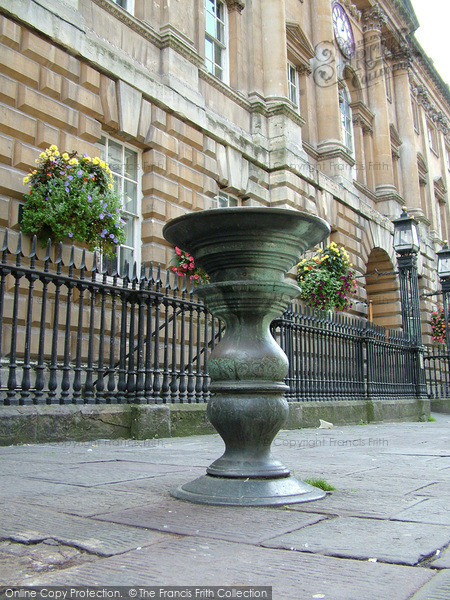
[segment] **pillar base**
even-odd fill
[[[185,484],[171,491],[171,495],[176,498],[202,504],[215,505],[256,506],[273,506],[306,502],[322,499],[327,495],[324,491],[299,480],[292,476],[267,479],[232,479],[206,475]]]

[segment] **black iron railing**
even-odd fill
[[[450,398],[450,353],[445,348],[431,348],[424,356],[427,384],[427,389],[429,397],[439,399]]]
[[[329,400],[409,398],[426,396],[426,392],[420,367],[420,350],[409,343],[408,337],[401,332],[387,330],[365,320],[338,314],[317,315],[310,309],[295,304],[283,316],[272,323],[273,334],[288,356],[290,365],[286,382],[289,387],[288,398],[292,400]]]
[[[20,234],[11,251],[6,231],[0,250],[0,405],[205,402],[210,397],[207,355],[223,334],[223,324],[213,318],[196,296],[192,284],[157,266],[143,265],[139,272],[127,265],[122,273],[118,273],[116,264],[90,256],[88,265],[85,251],[60,246],[56,250],[49,245],[39,259],[35,239],[29,252],[23,253]],[[385,330],[359,318],[340,315],[323,316],[294,305],[272,324],[272,331],[289,358],[287,400],[346,400],[368,398],[399,398],[425,395],[423,349],[414,347],[402,333]],[[428,392],[438,397],[449,397],[449,355],[425,355],[428,378]]]

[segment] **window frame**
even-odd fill
[[[119,251],[117,257],[117,262],[119,274],[121,274],[126,258],[124,258],[122,266],[122,249],[131,250],[132,258],[130,265],[130,274],[134,262],[136,262],[137,268],[140,268],[141,260],[142,236],[141,237],[142,219],[142,151],[134,146],[110,135],[106,132],[102,132],[101,138],[96,144],[102,159],[107,162],[114,177],[114,182],[119,177],[122,181],[120,197],[122,202],[122,218],[131,217],[133,220],[133,247],[127,243],[119,245]],[[136,184],[136,212],[134,213],[129,210],[124,209],[123,199],[125,194],[124,187],[126,181]],[[121,146],[122,154],[121,173],[114,169],[108,159],[109,143],[113,142]],[[126,176],[124,172],[125,162],[125,150],[127,149],[135,153],[137,162],[136,167],[136,179]],[[102,140],[106,141],[102,147]]]
[[[229,83],[229,47],[228,43],[229,39],[228,6],[224,0],[204,0],[204,15],[205,19],[204,26],[204,41],[205,63],[206,68],[209,73],[221,81],[227,84]],[[216,25],[218,20],[223,26],[223,40],[221,40],[215,35],[213,36],[207,29],[207,13],[213,18]],[[214,2],[214,8],[216,12],[219,4],[223,10],[223,19],[208,11],[208,3]],[[207,45],[208,42],[213,46],[213,59],[207,58]],[[215,62],[215,50],[219,48],[222,64]],[[218,68],[221,72],[221,77],[216,73]]]
[[[419,105],[415,99],[411,97],[412,108],[413,122],[413,126],[416,133],[416,134],[420,135],[421,129]]]
[[[350,94],[347,87],[343,82],[339,86],[339,104],[341,120],[341,130],[343,138],[343,142],[349,153],[353,155],[355,153],[354,148],[354,134],[352,118],[352,110],[350,104],[351,103]],[[343,107],[347,110],[344,113]]]
[[[300,104],[299,97],[300,93],[299,86],[299,74],[297,68],[293,62],[289,61],[287,63],[287,70],[288,92],[288,97],[297,110],[300,110]],[[294,76],[293,81],[291,77],[292,73]]]
[[[438,133],[436,127],[431,123],[427,119],[427,130],[428,144],[431,151],[439,158],[439,146]]]
[[[225,190],[221,189],[216,197],[217,203],[218,208],[227,208],[236,207],[241,205],[240,199],[235,195],[225,191]],[[230,200],[233,202],[230,204]]]

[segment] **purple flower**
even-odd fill
[[[100,219],[104,219],[104,215],[102,212],[99,216]]]
[[[82,177],[83,173],[81,169],[80,168],[77,172],[77,176],[80,178]]]
[[[88,194],[87,197],[88,202],[92,202],[92,198],[90,194]]]
[[[109,236],[112,240],[114,238],[114,234],[110,233],[112,234],[109,234]]]
[[[106,210],[107,208],[107,203],[103,203],[102,207]]]
[[[73,237],[73,233],[71,232],[69,232],[68,235],[71,239]]]
[[[120,209],[118,208],[116,208],[115,211],[116,213],[120,213]]]
[[[107,230],[105,229],[103,229],[100,235],[101,235],[102,238],[104,238],[107,233]]]
[[[108,217],[112,217],[112,214],[110,213],[107,214]]]
[[[86,158],[87,157],[87,153],[83,153],[83,155],[82,156]]]
[[[114,238],[114,243],[118,244],[116,243],[118,243],[118,239],[116,238]]]
[[[67,178],[68,180],[72,180],[73,178],[72,174],[71,176],[70,174]]]

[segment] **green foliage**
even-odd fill
[[[301,298],[310,306],[318,310],[345,310],[351,307],[350,296],[355,293],[356,289],[355,273],[349,260],[348,254],[343,247],[339,247],[332,241],[325,250],[320,250],[310,259],[303,259],[297,266],[297,280],[301,289]]]
[[[428,415],[428,422],[436,422],[436,418],[430,415]]]
[[[75,153],[61,155],[57,147],[53,145],[40,155],[36,161],[39,167],[23,179],[24,184],[30,184],[30,190],[27,194],[21,224],[22,231],[28,235],[37,235],[44,245],[49,237],[54,242],[61,241],[68,237],[75,241],[87,244],[90,250],[96,249],[108,255],[114,254],[116,246],[125,242],[124,221],[121,217],[121,200],[114,189],[112,175],[107,164],[98,157],[93,158],[84,155],[80,157]]]
[[[335,491],[337,488],[330,484],[326,481],[323,479],[309,478],[311,479],[305,479],[304,481],[309,484],[324,491]]]

